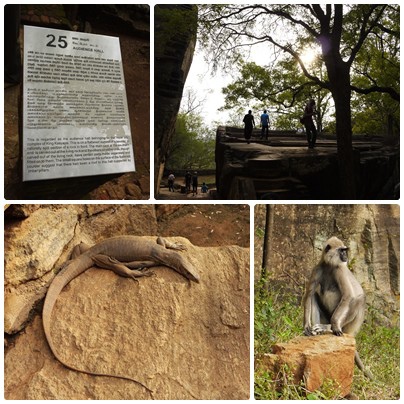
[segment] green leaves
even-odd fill
[[[320,121],[318,126],[322,127],[324,115],[328,113],[330,96],[328,92],[315,86],[304,76],[295,60],[289,57],[278,61],[276,65],[264,67],[252,62],[239,62],[238,67],[238,77],[230,84],[222,90],[225,97],[225,105],[223,109],[233,110],[238,108],[242,105],[250,105],[256,110],[269,109],[270,115],[271,127],[279,129],[290,129],[296,127],[296,123],[304,108],[306,100],[316,95]]]
[[[201,116],[195,113],[184,114],[180,112],[177,117],[175,133],[174,133],[167,158],[166,165],[168,169],[207,169],[214,168],[214,160],[215,136],[213,132],[203,124]]]

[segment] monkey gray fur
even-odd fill
[[[364,320],[365,310],[365,295],[361,286],[347,266],[348,257],[347,253],[348,249],[341,240],[336,237],[331,237],[325,244],[320,262],[314,267],[309,280],[304,298],[304,334],[308,336],[332,332],[335,336],[340,336],[344,333],[356,336]],[[366,370],[357,352],[355,352],[355,362],[368,378],[374,379],[371,372]]]

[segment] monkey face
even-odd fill
[[[338,249],[339,256],[341,261],[343,262],[347,262],[348,260],[348,254],[347,256],[348,247],[342,247]]]
[[[322,260],[327,264],[332,266],[336,266],[341,263],[345,263],[348,261],[348,257],[347,253],[348,249],[341,240],[336,237],[331,237],[326,243],[323,251],[323,255]]]

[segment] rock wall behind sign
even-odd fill
[[[23,181],[118,173],[134,171],[135,167],[119,39],[115,37],[44,28],[25,26],[24,35],[23,172]]]

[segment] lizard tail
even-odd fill
[[[60,356],[57,351],[51,335],[51,318],[53,309],[56,303],[57,298],[65,286],[73,279],[93,265],[93,262],[91,258],[81,257],[69,262],[53,280],[48,290],[43,307],[42,318],[44,332],[49,346],[53,354],[58,361],[67,368],[78,372],[96,376],[110,377],[129,380],[138,384],[144,388],[150,393],[154,392],[144,384],[133,378],[126,376],[100,373],[79,369],[66,363]]]

